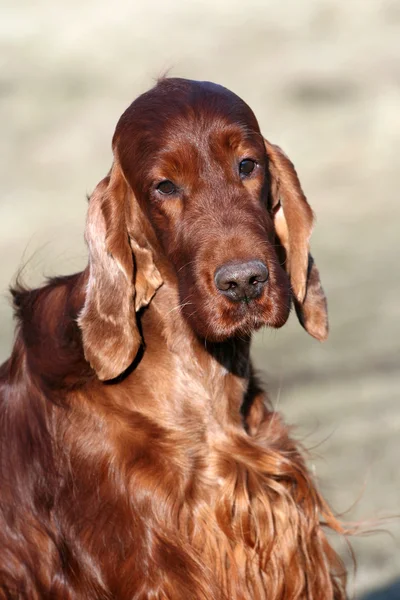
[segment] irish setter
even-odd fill
[[[342,531],[307,469],[302,451],[277,413],[273,412],[253,371],[249,355],[251,334],[263,326],[280,327],[287,321],[292,299],[301,323],[310,334],[321,340],[327,336],[326,304],[317,269],[308,251],[313,217],[292,164],[280,148],[263,139],[255,115],[241,99],[223,87],[209,83],[167,77],[132,103],[119,120],[113,140],[114,162],[108,175],[99,183],[90,198],[86,231],[90,262],[83,272],[53,279],[37,290],[13,289],[18,325],[12,356],[0,369],[0,598],[31,600],[250,600],[345,599],[344,567],[327,540],[325,528]]]

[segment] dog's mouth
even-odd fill
[[[277,278],[274,272],[265,280],[264,273],[258,277],[250,276],[246,285],[235,284],[233,281],[219,282],[222,291],[216,286],[211,292],[206,290],[204,285],[195,284],[188,289],[185,285],[181,290],[182,311],[186,319],[199,337],[214,342],[220,342],[236,336],[248,335],[264,326],[279,328],[285,324],[289,316],[291,301],[290,289],[287,277],[282,270],[282,276]]]
[[[246,296],[239,301],[231,302],[224,302],[219,311],[216,311],[216,330],[222,338],[251,333],[258,330],[264,326],[279,328],[285,324],[289,315],[290,307],[290,295],[289,290],[286,286],[280,289],[275,289],[272,284],[267,284],[263,290],[262,294],[255,298]]]

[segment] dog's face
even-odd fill
[[[157,262],[143,232],[150,227],[157,238],[163,254],[171,263],[177,276],[181,311],[196,334],[210,341],[220,341],[247,334],[263,326],[280,327],[287,321],[293,296],[300,321],[311,334],[322,340],[327,332],[326,305],[317,270],[309,253],[308,243],[312,225],[312,212],[306,200],[292,164],[280,149],[263,139],[256,118],[248,106],[233,93],[215,84],[177,79],[163,79],[153,89],[139,97],[125,112],[118,123],[113,141],[115,161],[109,176],[98,185],[91,199],[86,233],[91,257],[87,298],[80,319],[86,356],[102,379],[118,374],[136,352],[140,339],[135,323],[134,311],[148,304],[161,283],[156,267]],[[104,353],[110,356],[110,367],[105,367]],[[101,350],[102,360],[96,360]],[[96,364],[102,365],[100,374]]]
[[[255,117],[247,105],[231,92],[217,85],[193,82],[165,80],[153,90],[138,99],[129,109],[133,128],[127,132],[124,116],[117,128],[115,140],[122,168],[135,195],[152,224],[165,253],[173,264],[177,274],[182,311],[197,334],[211,341],[219,341],[257,329],[263,325],[279,327],[287,321],[290,304],[290,289],[288,277],[279,263],[275,247],[275,233],[271,215],[268,210],[269,176],[265,146]]]

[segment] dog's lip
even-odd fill
[[[286,303],[284,299],[279,298],[274,301],[266,289],[266,293],[259,298],[242,301],[235,303],[223,298],[224,302],[220,314],[229,319],[233,328],[238,328],[245,327],[246,329],[257,330],[264,326],[279,327],[286,322],[290,312],[290,307],[285,309]]]
[[[268,319],[265,318],[266,307],[255,299],[251,299],[247,302],[243,300],[237,303],[230,303],[223,311],[224,315],[229,318],[233,326],[237,326],[239,327],[243,324],[250,325],[256,321],[261,323],[259,327],[263,324],[267,324]]]
[[[238,301],[234,301],[226,297],[222,296],[218,296],[218,301],[223,301],[224,311],[237,312],[241,312],[245,311],[246,313],[253,312],[258,309],[258,310],[262,310],[265,304],[266,297],[265,297],[264,293],[258,298],[245,298]]]

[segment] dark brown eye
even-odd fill
[[[172,181],[168,180],[164,180],[157,186],[157,190],[161,193],[165,195],[170,195],[176,192],[176,187]]]
[[[250,175],[253,171],[256,165],[255,161],[254,161],[250,159],[245,159],[240,162],[239,169],[240,175],[245,176],[245,177]]]

